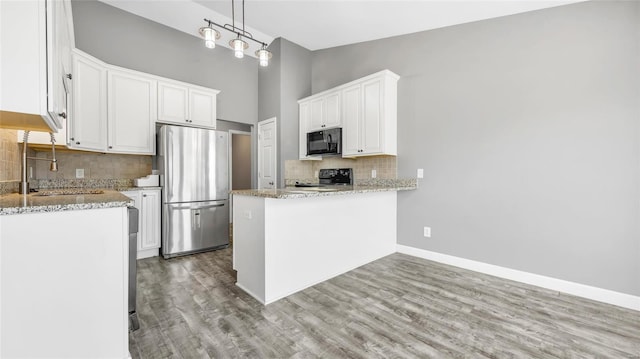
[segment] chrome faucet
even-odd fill
[[[20,185],[20,193],[24,195],[29,194],[29,184],[27,180],[27,159],[39,160],[43,160],[50,161],[50,171],[55,172],[58,170],[57,161],[55,157],[55,138],[53,133],[50,133],[50,135],[52,146],[53,159],[49,160],[50,159],[31,157],[27,157],[28,136],[29,136],[30,131],[25,129],[23,140],[22,165],[22,181]]]

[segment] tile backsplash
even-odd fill
[[[356,183],[371,179],[371,171],[376,169],[376,178],[381,179],[393,179],[397,178],[397,162],[395,156],[370,156],[355,159],[351,159],[336,157],[326,157],[319,161],[311,161],[289,160],[285,161],[285,172],[284,176],[285,180],[289,179],[318,181],[317,174],[320,169],[331,168],[353,168],[354,182]]]
[[[21,177],[21,162],[20,158],[21,150],[17,142],[17,130],[0,129],[0,182],[11,181],[20,181]]]
[[[58,164],[58,172],[49,172],[49,162],[45,161],[38,161],[35,164],[35,172],[34,177],[38,179],[76,179],[76,169],[84,169],[84,179],[104,179],[127,178],[131,179],[145,176],[151,174],[152,166],[152,156],[113,154],[109,154],[85,152],[61,152],[56,152],[56,157]],[[44,158],[52,158],[52,152],[37,152],[35,157]]]

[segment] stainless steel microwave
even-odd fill
[[[340,155],[342,152],[342,128],[334,128],[330,129],[312,132],[307,133],[307,155]]]

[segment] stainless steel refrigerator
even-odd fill
[[[220,248],[229,245],[229,214],[228,133],[214,130],[166,125],[160,127],[158,139],[157,164],[160,175],[163,201],[162,210],[162,255],[167,258]]]

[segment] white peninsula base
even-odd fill
[[[113,208],[43,212],[0,216],[0,358],[130,358],[128,347],[128,226],[127,210],[125,206]],[[73,198],[77,196],[56,196],[51,198]]]
[[[233,194],[233,243],[234,267],[237,271],[237,285],[263,304],[267,304],[395,252],[396,248],[396,233],[397,193],[392,191],[300,198],[271,198]]]

